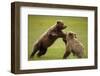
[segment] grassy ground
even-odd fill
[[[50,27],[53,25],[54,25],[57,20],[63,20],[64,24],[68,26],[69,27],[65,29],[64,32],[72,31],[77,33],[77,38],[83,43],[84,47],[84,58],[87,58],[88,56],[88,46],[87,41],[88,43],[87,38],[88,40],[87,36],[89,35],[87,35],[88,23],[87,25],[88,21],[86,17],[77,17],[61,16],[45,16],[33,15],[29,15],[28,18],[28,60],[31,60],[30,58],[29,57],[32,52],[32,48],[34,43],[41,35],[42,34]],[[62,59],[62,57],[65,51],[65,46],[62,40],[63,39],[58,38],[60,39],[57,39],[55,43],[50,47],[48,49],[47,53],[43,56],[40,58],[38,58],[35,54],[35,56],[32,60],[44,60],[57,59]],[[68,58],[71,59],[75,59],[76,57],[71,54]]]

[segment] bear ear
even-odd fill
[[[69,32],[68,35],[69,38],[72,39],[74,38],[74,34],[71,32]]]
[[[71,39],[76,38],[78,37],[76,36],[77,34],[73,32],[70,32],[69,34],[70,38],[73,38]]]
[[[77,35],[78,34],[74,33],[74,37],[77,38],[76,34]]]
[[[61,23],[59,22],[61,21],[57,21],[57,24]]]
[[[62,23],[64,22],[62,20],[58,20],[57,23],[57,24]]]

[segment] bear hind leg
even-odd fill
[[[76,53],[77,58],[82,58],[83,56],[83,52],[81,51]]]
[[[30,58],[32,58],[38,50],[39,49],[35,47],[33,50],[32,54],[31,54]]]
[[[64,54],[63,59],[65,59],[69,56],[71,52],[67,50]]]
[[[41,49],[40,49],[37,55],[39,57],[45,54],[47,50],[47,48],[43,48]]]

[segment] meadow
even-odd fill
[[[49,60],[62,59],[63,55],[65,51],[65,45],[61,38],[57,39],[55,43],[51,46],[48,49],[47,53],[43,56],[39,58],[35,55],[34,58],[30,59],[30,56],[32,52],[32,47],[34,46],[34,42],[39,39],[39,38],[43,33],[47,31],[47,29],[53,25],[55,25],[57,20],[62,20],[67,27],[64,31],[65,32],[72,31],[76,33],[77,35],[77,39],[78,37],[79,41],[81,41],[84,46],[84,54],[83,58],[87,58],[88,56],[88,18],[86,17],[77,17],[71,16],[73,17],[69,16],[51,16],[35,15],[28,15],[28,60]],[[75,59],[78,57],[76,57],[71,54],[68,58],[69,59]]]

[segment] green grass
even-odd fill
[[[68,26],[64,31],[65,32],[72,31],[76,33],[77,34],[77,38],[81,41],[84,46],[84,58],[87,58],[88,56],[88,43],[87,45],[88,40],[87,35],[88,37],[88,18],[86,17],[78,17],[62,16],[50,16],[34,15],[29,15],[28,18],[28,60],[45,60],[58,59],[62,59],[63,55],[65,51],[65,47],[64,43],[61,38],[57,39],[55,43],[50,47],[48,49],[47,53],[43,56],[40,58],[38,58],[35,54],[35,57],[31,59],[29,58],[32,52],[32,48],[35,41],[38,40],[38,39],[41,35],[42,34],[46,31],[47,31],[48,28],[55,24],[57,20],[63,20],[64,24]],[[68,58],[71,59],[75,59],[76,57],[71,54]]]

